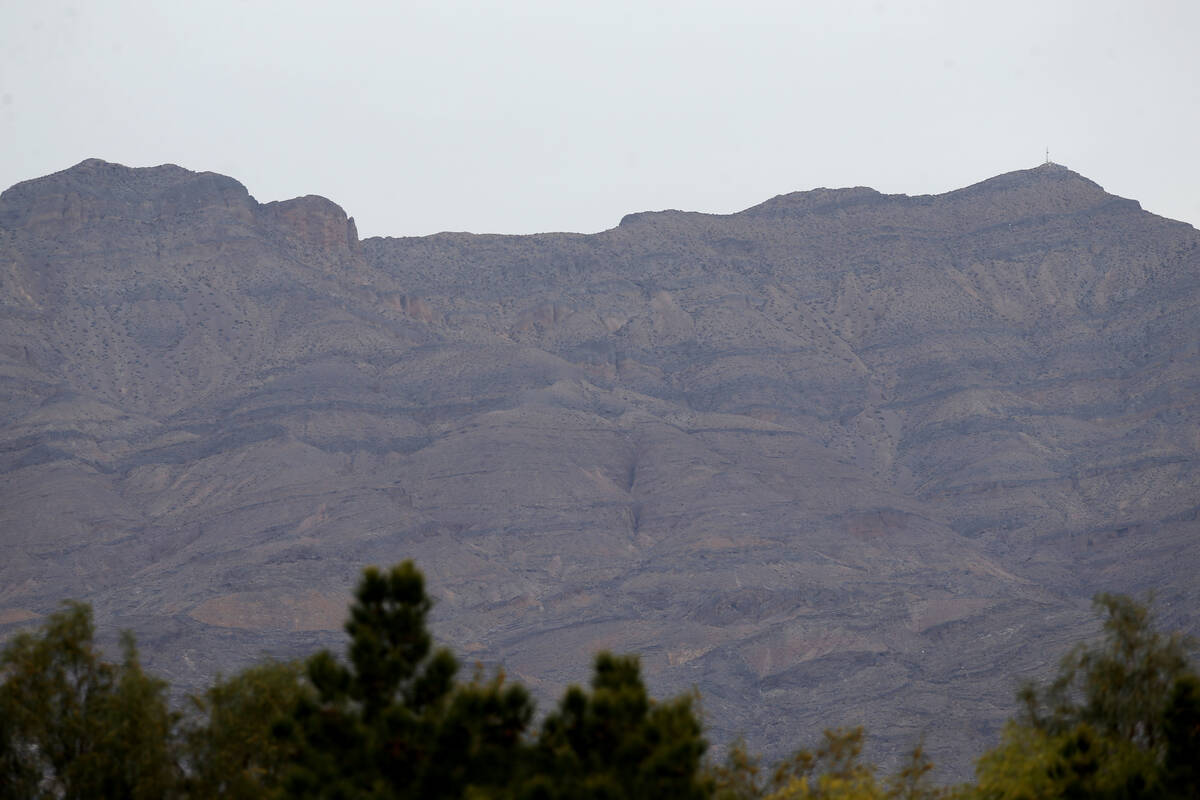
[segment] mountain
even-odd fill
[[[911,197],[858,188],[788,193],[736,214],[638,213],[597,235],[479,236],[461,233],[361,241],[342,208],[318,196],[260,205],[235,179],[168,166],[137,170],[92,159],[62,172],[13,186],[0,199],[0,636],[46,614],[65,596],[92,602],[101,628],[136,630],[149,668],[183,687],[198,687],[265,654],[286,658],[341,645],[340,623],[361,566],[415,558],[438,601],[433,629],[466,660],[501,665],[544,700],[587,676],[593,650],[638,651],[656,694],[699,688],[714,744],[744,733],[751,747],[776,755],[813,741],[823,727],[866,723],[882,758],[924,738],[946,776],[962,775],[1012,710],[1017,681],[1049,672],[1069,644],[1096,631],[1088,600],[1095,591],[1155,592],[1166,624],[1197,631],[1200,560],[1200,231],[1153,215],[1058,164],[1009,173],[945,195]]]

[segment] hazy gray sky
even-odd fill
[[[0,0],[0,188],[96,157],[136,166],[170,163],[233,175],[261,202],[312,193],[329,197],[356,217],[361,235],[414,235],[446,230],[519,233],[556,230],[592,232],[614,226],[627,212],[668,208],[730,213],[786,191],[865,184],[886,192],[935,193],[1042,162],[1043,153],[1156,213],[1200,225],[1200,3],[1195,0],[929,2],[652,2],[648,0],[457,2],[172,2]]]

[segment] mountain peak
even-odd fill
[[[957,190],[926,198],[935,202],[962,205],[963,212],[975,215],[982,219],[1021,218],[1038,215],[1078,213],[1110,206],[1120,206],[1132,210],[1141,210],[1139,202],[1109,194],[1099,184],[1061,164],[1047,162],[1031,168],[1004,173]]]
[[[57,173],[16,184],[0,195],[0,226],[43,228],[48,232],[76,230],[98,219],[122,219],[147,223],[174,215],[195,213],[213,206],[233,210],[239,216],[247,220],[255,203],[244,186],[233,178],[210,172],[194,172],[173,164],[136,168],[92,158]]]
[[[1005,189],[1023,186],[1068,186],[1093,193],[1104,193],[1103,187],[1077,172],[1061,164],[1053,162],[1046,162],[1031,168],[1011,171],[944,194],[953,195],[957,193],[983,189]]]
[[[853,187],[832,189],[824,187],[778,195],[762,203],[747,209],[740,213],[749,216],[767,215],[772,216],[802,213],[827,212],[858,206],[867,205],[886,200],[887,196],[870,187]]]
[[[1108,194],[1100,185],[1063,165],[1048,162],[1032,168],[1004,173],[965,187],[934,195],[883,194],[869,187],[853,187],[836,189],[822,188],[780,195],[743,211],[741,215],[756,217],[798,216],[816,213],[824,214],[892,203],[941,206],[945,204],[964,205],[963,210],[982,219],[1014,219],[1040,214],[1074,213],[1112,204],[1124,204],[1133,209],[1141,209],[1137,202]]]
[[[197,172],[172,164],[134,168],[92,157],[57,173],[16,184],[0,195],[0,225],[44,230],[48,233],[72,232],[99,219],[119,219],[144,223],[197,215],[212,215],[212,219],[253,224],[257,218],[280,224],[308,244],[337,251],[357,251],[358,237],[354,222],[341,207],[326,198],[314,195],[263,204],[251,197],[245,186],[233,178],[213,172]]]
[[[235,179],[212,172],[195,172],[174,164],[165,164],[149,167],[131,167],[97,158],[89,158],[61,171],[19,183],[4,192],[4,196],[14,193],[25,197],[68,190],[88,194],[102,192],[109,196],[142,196],[183,183],[198,180],[214,180],[240,188],[244,192],[245,188]]]

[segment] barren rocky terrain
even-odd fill
[[[339,643],[348,592],[362,566],[416,558],[438,600],[434,632],[466,660],[502,666],[548,702],[567,683],[586,679],[593,650],[638,651],[657,694],[699,688],[714,744],[744,733],[752,747],[777,756],[835,725],[866,723],[883,758],[924,738],[946,776],[962,775],[1012,709],[1017,680],[1046,673],[1070,643],[1096,630],[1088,602],[1094,591],[1155,592],[1164,624],[1197,632],[1200,594],[1200,231],[1150,214],[1059,164],[1012,172],[945,195],[912,197],[856,188],[783,194],[737,214],[637,213],[599,235],[478,236],[462,233],[361,241],[342,209],[318,196],[260,205],[232,178],[170,166],[136,170],[94,159],[0,194],[0,636],[76,597],[93,602],[101,628],[137,631],[149,669],[190,688],[266,654],[287,658]]]

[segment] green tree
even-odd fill
[[[1166,749],[1163,760],[1163,784],[1171,797],[1200,797],[1200,677],[1193,673],[1178,677],[1175,681],[1163,717],[1163,728],[1166,741]]]
[[[1018,694],[1023,706],[1020,722],[1053,734],[1072,730],[1080,723],[1086,723],[1098,733],[1128,742],[1145,749],[1159,751],[1164,745],[1164,712],[1175,681],[1190,673],[1186,639],[1179,633],[1164,634],[1154,629],[1148,608],[1123,595],[1098,594],[1093,604],[1104,616],[1104,640],[1098,645],[1078,644],[1063,660],[1057,677],[1044,689],[1029,683]]]
[[[1052,798],[1092,798],[1096,800],[1117,800],[1127,798],[1151,798],[1161,796],[1156,764],[1147,752],[1127,741],[1098,733],[1088,723],[1079,723],[1072,729],[1055,733],[1029,726],[1010,723],[1006,728],[1000,745],[984,754],[977,763],[976,796],[990,800],[1040,800]]]
[[[866,736],[862,727],[825,730],[823,742],[814,750],[802,749],[777,765],[768,777],[764,775],[758,758],[750,756],[740,742],[731,749],[725,765],[710,769],[717,800],[808,800],[817,798],[855,800],[933,800],[952,797],[951,791],[930,784],[929,775],[933,766],[920,744],[912,750],[906,763],[895,773],[881,780],[875,767],[861,759]]]
[[[15,783],[27,791],[34,781],[38,788],[25,796],[52,798],[161,798],[172,794],[179,775],[172,743],[177,717],[167,709],[166,683],[143,673],[131,633],[122,636],[123,659],[119,665],[105,662],[95,647],[91,610],[86,604],[71,602],[49,617],[37,632],[18,632],[0,654],[3,683],[0,687],[0,711],[3,715],[6,741],[3,755]],[[5,793],[10,792],[7,773]]]
[[[293,710],[299,702],[312,696],[311,686],[304,680],[302,664],[270,661],[247,668],[226,680],[219,680],[201,695],[191,699],[200,716],[188,728],[184,737],[190,772],[186,783],[189,797],[197,798],[261,798],[279,786],[292,752],[289,744],[272,735],[275,725]]]
[[[694,697],[686,694],[659,704],[648,698],[636,657],[600,653],[596,658],[590,693],[576,686],[568,689],[555,712],[545,718],[535,750],[533,772],[523,787],[523,796],[540,800],[567,798],[618,800],[624,798],[703,798],[709,795],[709,785],[699,767],[706,747],[694,709]]]
[[[422,797],[458,797],[467,788],[478,797],[506,795],[527,759],[527,749],[523,738],[533,716],[533,704],[527,691],[519,685],[507,683],[502,672],[489,680],[484,680],[481,670],[477,672],[472,681],[456,687],[439,722],[430,760],[423,782]]]
[[[837,798],[871,800],[883,800],[887,793],[878,780],[874,766],[862,761],[861,754],[865,738],[863,727],[850,729],[825,730],[825,740],[815,751],[801,750],[777,767],[771,781],[773,789],[767,796],[767,800],[808,800],[812,798]]]
[[[1178,633],[1164,634],[1154,629],[1149,610],[1123,595],[1098,594],[1093,604],[1104,616],[1102,642],[1078,645],[1063,659],[1058,675],[1047,686],[1028,684],[1020,690],[1021,714],[1005,730],[1000,746],[984,754],[977,764],[977,794],[982,797],[1009,800],[1028,798],[1194,798],[1200,795],[1195,766],[1200,759],[1200,682],[1188,659],[1188,641]]]
[[[0,800],[26,800],[37,795],[38,776],[35,760],[28,751],[29,743],[21,738],[8,706],[7,692],[0,688]]]
[[[326,650],[308,660],[306,673],[315,693],[301,697],[288,719],[275,726],[275,734],[292,749],[284,784],[286,794],[295,797],[348,798],[433,798],[462,796],[471,788],[495,788],[505,785],[520,759],[521,737],[533,711],[528,695],[520,686],[505,686],[501,679],[486,684],[477,681],[460,688],[454,681],[458,663],[447,649],[434,649],[425,623],[431,607],[422,575],[409,560],[388,571],[367,568],[357,589],[346,630],[350,637],[349,662],[344,665]]]
[[[761,757],[749,750],[744,739],[739,737],[729,748],[724,763],[708,763],[705,767],[708,779],[712,787],[714,800],[758,800],[768,793],[769,783],[763,769]]]

